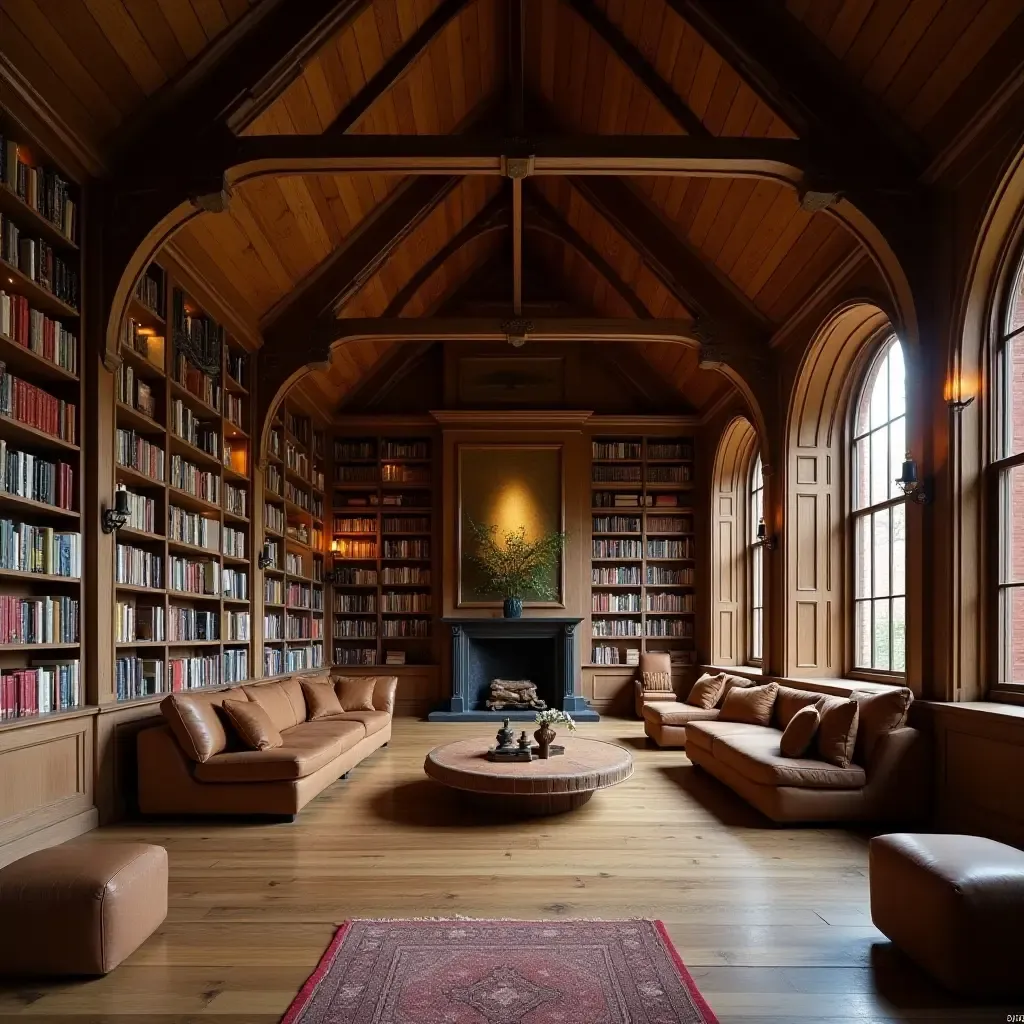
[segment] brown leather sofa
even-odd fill
[[[818,759],[813,751],[801,758],[788,758],[781,755],[780,742],[785,727],[800,708],[812,706],[827,692],[807,683],[803,689],[781,686],[772,709],[771,723],[765,726],[732,721],[704,720],[685,723],[687,757],[695,764],[721,781],[774,821],[790,823],[846,821],[913,822],[928,814],[930,788],[926,739],[918,730],[905,726],[906,711],[913,697],[905,687],[849,694],[859,705],[859,721],[852,761],[846,768]]]
[[[176,694],[161,703],[165,724],[142,730],[137,736],[139,809],[146,814],[271,815],[289,817],[377,749],[390,742],[397,677],[373,677],[372,710],[347,711],[308,722],[302,681],[328,682],[327,672],[314,676],[293,676],[266,682],[254,682],[214,692]],[[225,700],[255,701],[273,711],[283,744],[265,749],[243,749],[231,729],[221,706]],[[181,715],[187,716],[188,735],[182,732]]]

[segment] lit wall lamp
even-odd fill
[[[919,479],[916,462],[908,451],[903,462],[901,476],[894,481],[909,500],[922,505],[928,503],[929,499],[924,482]]]
[[[950,410],[959,412],[965,409],[973,402],[975,397],[973,388],[964,382],[963,376],[958,373],[946,382],[944,389],[944,397]]]
[[[761,517],[757,525],[756,534],[756,539],[757,543],[767,550],[771,551],[775,549],[776,545],[775,537],[768,534],[767,526],[763,517]]]
[[[262,553],[258,557],[257,562],[259,569],[264,570],[274,565],[274,561],[273,557],[271,544],[268,542],[264,544]]]
[[[122,486],[114,491],[114,509],[107,508],[102,511],[101,526],[104,533],[110,534],[124,527],[129,520],[130,510],[128,492]]]

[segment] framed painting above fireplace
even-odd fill
[[[480,571],[471,559],[473,539],[467,525],[470,519],[477,523],[497,526],[499,537],[525,526],[527,539],[565,528],[563,450],[561,444],[489,444],[467,443],[458,446],[457,560],[458,572],[457,607],[501,607],[503,595],[483,591]],[[523,594],[524,607],[562,608],[565,600],[565,561],[563,553],[552,573],[551,584],[557,595],[555,600],[538,600],[537,595]]]

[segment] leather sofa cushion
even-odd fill
[[[841,768],[847,768],[852,764],[858,727],[859,706],[856,700],[826,695],[821,698],[817,706],[819,714],[819,723],[816,735],[815,748],[819,758]]]
[[[857,764],[868,765],[875,744],[880,736],[904,725],[913,699],[912,692],[907,688],[901,687],[881,692],[856,692],[852,695],[858,701],[859,709],[858,724],[853,759]]]
[[[195,776],[199,781],[211,783],[229,783],[289,781],[305,777],[319,770],[360,741],[366,735],[362,723],[325,721],[295,727],[282,734],[282,746],[268,749],[220,753],[196,767]]]
[[[733,688],[725,697],[722,704],[720,717],[722,721],[728,721],[753,724],[768,727],[771,717],[772,708],[779,686],[773,682],[767,684],[742,688]]]
[[[696,708],[705,709],[713,709],[721,697],[725,688],[725,676],[721,673],[713,675],[705,673],[696,681],[686,698],[685,703]]]
[[[718,761],[759,785],[800,787],[822,789],[861,789],[866,783],[864,768],[854,765],[845,769],[812,758],[786,758],[781,755],[779,732],[772,729],[762,729],[756,732],[716,737],[712,754]]]
[[[342,710],[347,711],[374,710],[373,697],[377,678],[372,676],[360,677],[339,676],[334,679],[336,691]]]
[[[307,721],[315,721],[333,715],[340,714],[343,710],[334,688],[329,679],[322,681],[310,681],[303,678],[301,685],[305,700],[307,711]]]
[[[684,725],[692,721],[713,720],[720,716],[717,708],[701,708],[678,702],[666,701],[646,704],[643,709],[643,716],[646,721],[657,722],[663,725]]]
[[[784,730],[780,742],[780,750],[783,757],[792,758],[801,758],[805,756],[812,745],[819,725],[819,715],[816,707],[805,707],[798,710],[789,721]]]
[[[383,711],[389,715],[393,714],[398,682],[398,676],[376,676],[373,697],[373,705],[376,710]]]
[[[343,712],[324,721],[340,721],[361,723],[364,727],[366,736],[371,736],[387,727],[391,720],[391,716],[385,711],[379,710],[367,711],[359,711]]]
[[[160,705],[161,711],[177,741],[190,759],[200,763],[225,750],[228,743],[228,737],[218,709],[224,700],[247,701],[247,696],[242,688],[235,687],[227,690],[210,693],[174,693],[165,698]]]
[[[723,672],[725,683],[722,693],[719,699],[719,707],[724,699],[732,689],[737,688],[743,689],[751,687],[755,685],[755,680],[745,677]]]
[[[266,711],[276,728],[281,731],[292,728],[306,719],[306,707],[300,681],[294,676],[270,683],[243,686],[249,699],[255,701]]]
[[[797,712],[804,708],[816,705],[823,695],[819,692],[812,692],[780,685],[773,708],[771,724],[784,731]]]
[[[697,745],[713,754],[715,740],[724,736],[741,735],[749,733],[770,732],[776,737],[776,743],[781,736],[780,731],[746,723],[728,722],[720,719],[714,720],[696,720],[687,723],[686,728],[687,745]]]
[[[260,750],[281,746],[283,741],[279,730],[275,727],[266,711],[258,704],[252,701],[225,700],[222,707],[236,734],[247,749]]]

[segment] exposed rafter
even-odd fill
[[[615,178],[570,178],[570,185],[634,247],[655,275],[702,323],[707,331],[724,328],[736,337],[766,343],[770,333],[770,324],[755,308],[696,252],[639,196],[625,183]]]
[[[681,128],[688,134],[698,137],[710,137],[710,133],[701,120],[647,60],[639,50],[607,16],[593,0],[564,0],[605,42]]]
[[[438,7],[426,18],[420,27],[385,63],[380,70],[346,106],[323,132],[325,137],[332,138],[344,135],[362,118],[378,99],[387,92],[410,71],[416,61],[447,26],[471,0],[442,0]]]
[[[525,98],[524,0],[508,0],[508,131],[511,138],[519,137],[524,130]],[[516,316],[521,315],[523,302],[523,180],[527,170],[522,161],[511,161],[506,166],[506,172],[511,179],[512,273],[512,293],[513,311]]]

